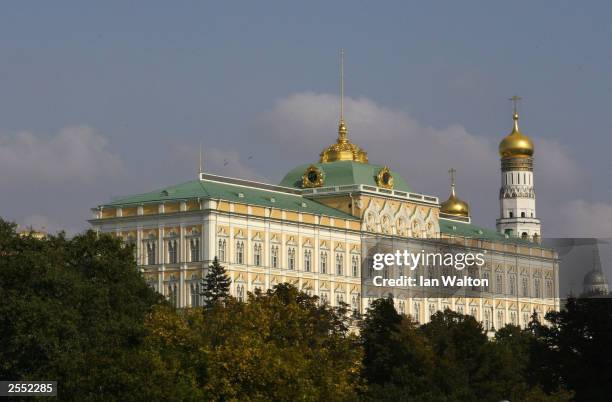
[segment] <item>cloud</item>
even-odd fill
[[[368,98],[345,98],[345,115],[349,130],[349,138],[366,150],[372,163],[386,164],[400,173],[417,192],[436,195],[443,200],[448,196],[448,169],[452,167],[458,170],[458,194],[470,203],[476,223],[493,228],[499,213],[498,193],[500,184],[500,166],[497,146],[503,135],[490,138],[470,133],[460,124],[440,128],[424,125],[405,111],[382,106]],[[579,196],[588,190],[589,174],[579,166],[565,147],[554,140],[534,138],[536,148],[535,181],[538,198],[538,213],[543,222],[544,235],[572,235],[576,232],[611,234],[612,225],[604,225],[612,216],[612,205],[603,203],[588,203]],[[335,95],[306,92],[293,94],[277,101],[272,108],[261,115],[258,121],[260,131],[284,153],[287,159],[306,163],[315,159],[324,147],[335,141],[340,99]],[[588,218],[595,213],[600,214],[600,218]]]
[[[0,169],[3,173],[0,177],[0,182],[11,184],[12,183],[66,182],[75,180],[82,183],[89,183],[102,176],[112,176],[122,172],[123,166],[119,157],[107,149],[107,140],[88,126],[71,126],[63,129],[55,136],[49,139],[44,139],[29,132],[24,131],[7,135],[0,135]]]

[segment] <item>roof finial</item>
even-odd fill
[[[517,132],[519,131],[518,124],[519,115],[518,114],[518,104],[521,99],[522,101],[522,97],[515,95],[508,99],[511,100],[513,104],[513,113],[514,127],[514,131]]]
[[[340,117],[338,132],[338,143],[344,143],[348,142],[347,136],[348,130],[345,123],[344,118],[344,51],[342,48],[339,50],[340,64]]]
[[[448,171],[451,181],[451,193],[454,197],[455,195],[455,187],[456,173],[456,169],[452,168]]]

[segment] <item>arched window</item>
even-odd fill
[[[327,274],[327,261],[328,257],[327,252],[323,251],[320,254],[320,273],[323,274]]]
[[[255,243],[253,247],[253,261],[255,266],[260,266],[262,261],[261,260],[262,248],[261,243]]]
[[[192,282],[190,286],[191,302],[191,306],[194,307],[199,307],[201,304],[200,284],[197,282]]]
[[[355,294],[353,294],[351,298],[351,308],[354,314],[357,314],[358,312],[358,296]]]
[[[457,308],[457,312],[460,314],[464,314],[464,306],[462,305],[458,305]]]
[[[311,272],[312,256],[312,251],[309,249],[305,249],[304,252],[304,271],[309,272]]]
[[[156,263],[156,245],[154,241],[149,241],[146,243],[147,259],[147,265],[155,265]]]
[[[398,304],[398,309],[400,314],[405,314],[405,301],[401,300],[400,300]]]
[[[523,218],[527,217],[526,216],[525,212],[521,212],[521,217]]]
[[[510,275],[509,273],[508,290],[510,295],[515,295],[516,293],[516,274],[511,273]]]
[[[503,278],[501,273],[499,271],[496,275],[496,293],[501,294],[503,293]]]
[[[511,311],[510,314],[510,321],[512,325],[517,325],[517,313],[513,311]]]
[[[351,260],[352,274],[353,277],[358,277],[359,275],[359,256],[357,255],[353,255]]]
[[[528,237],[529,237],[527,232],[523,232],[521,236],[522,239],[528,239]]]
[[[236,297],[238,301],[243,302],[245,301],[245,292],[244,285],[239,283],[239,284],[236,285]]]
[[[485,271],[483,274],[483,283],[482,290],[486,292],[490,291],[489,290],[489,284],[490,276],[488,271]]]
[[[288,247],[288,269],[291,270],[295,270],[295,253],[296,255],[295,247]]]
[[[546,279],[546,297],[548,298],[552,298],[553,296],[553,283],[551,279]]]
[[[344,304],[344,294],[342,293],[336,293],[336,306],[340,306],[343,302]]]
[[[271,264],[272,268],[278,268],[278,257],[279,249],[277,245],[273,245],[271,248]]]
[[[504,313],[502,310],[498,310],[497,313],[497,328],[499,329],[503,327],[504,325]]]
[[[536,277],[535,279],[534,277],[534,297],[537,298],[541,298],[541,282],[540,278]]]
[[[525,312],[523,314],[523,328],[527,328],[527,327],[529,323],[529,313]]]
[[[413,316],[414,320],[418,323],[420,322],[420,303],[418,302],[414,302],[413,305]]]
[[[240,240],[239,239],[236,243],[236,263],[239,264],[244,264],[244,242]]]
[[[527,276],[522,276],[522,296],[524,297],[528,297],[529,295],[529,291],[528,280]]]
[[[429,304],[429,318],[430,322],[433,316],[436,312],[436,308],[435,304]]]
[[[513,218],[513,212],[512,211],[508,211],[508,214],[509,218]]]
[[[343,275],[343,255],[339,253],[336,253],[336,275],[340,276]]]
[[[177,245],[177,241],[175,240],[169,240],[168,243],[168,263],[172,264],[176,264],[178,261]]]
[[[178,288],[176,284],[169,284],[168,287],[168,299],[173,307],[178,307]]]
[[[226,240],[224,239],[219,239],[218,244],[218,257],[219,261],[224,262],[226,261]]]
[[[195,262],[200,261],[200,243],[199,238],[194,238],[190,239],[190,258],[191,262]]]

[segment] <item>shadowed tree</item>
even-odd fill
[[[225,303],[230,297],[230,290],[231,280],[227,275],[224,267],[219,262],[217,257],[215,257],[212,263],[209,267],[207,274],[203,281],[203,289],[202,294],[205,299],[206,306],[210,307],[219,303]]]

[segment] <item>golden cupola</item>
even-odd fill
[[[469,205],[464,201],[457,197],[455,187],[455,169],[451,169],[449,172],[451,177],[451,193],[448,199],[441,204],[440,213],[455,216],[468,218],[470,214]]]
[[[338,130],[338,137],[336,143],[331,145],[321,152],[320,157],[320,162],[323,163],[339,161],[354,161],[364,163],[368,163],[367,153],[361,149],[358,145],[351,143],[348,139],[348,129],[344,120],[344,52],[341,48],[340,53],[340,118]]]
[[[367,153],[357,145],[352,143],[348,139],[348,130],[343,119],[341,117],[338,130],[338,137],[337,142],[331,145],[321,152],[320,157],[320,162],[322,163],[338,161],[354,161],[364,163],[368,163]]]
[[[512,132],[501,141],[499,145],[499,153],[502,158],[529,158],[533,156],[534,150],[534,144],[530,138],[520,132],[518,124],[519,116],[515,109],[515,111],[513,116],[514,124]]]

